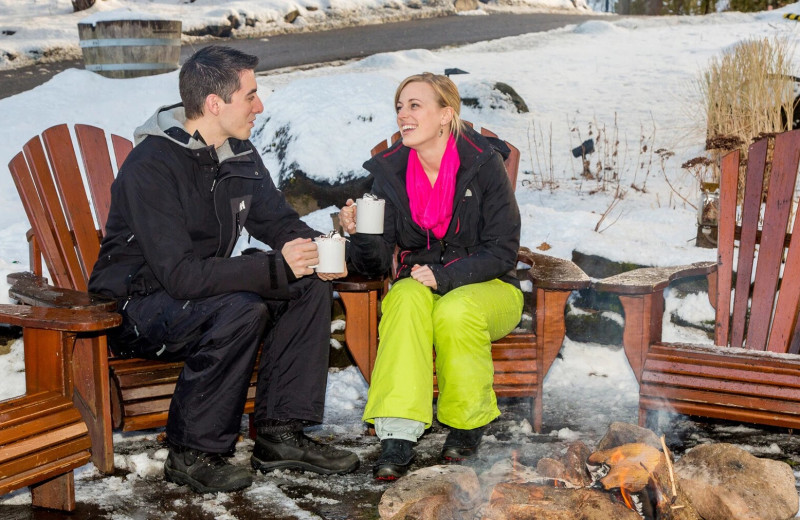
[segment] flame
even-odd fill
[[[619,489],[623,501],[626,506],[633,511],[638,511],[634,503],[630,490],[623,485]],[[606,462],[613,466],[625,459],[626,455],[621,451],[615,451]],[[632,471],[628,467],[623,467],[619,470],[618,477],[618,481],[621,483],[627,482],[627,478],[631,475]]]
[[[637,511],[632,499],[631,494],[624,487],[620,488],[620,493],[625,504],[628,508],[634,511]]]

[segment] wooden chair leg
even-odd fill
[[[76,505],[75,500],[74,473],[71,471],[58,477],[30,486],[32,501],[34,506],[70,512],[75,510]]]
[[[660,340],[663,314],[663,298],[659,295],[651,294],[628,296],[620,295],[620,299],[625,315],[625,324],[623,334],[623,344],[628,361],[638,382],[640,383],[648,350],[650,344]]]
[[[92,461],[99,471],[109,474],[114,472],[111,407],[111,397],[109,379],[108,350],[105,336],[97,336],[77,339],[73,353],[73,374],[75,389],[73,401],[87,424],[92,442]]]
[[[345,341],[349,350],[366,381],[369,384],[377,353],[378,343],[378,324],[379,290],[360,292],[339,292],[346,316]]]
[[[537,382],[536,394],[534,398],[533,425],[535,432],[541,432],[543,408],[542,400],[543,388],[543,382],[550,367],[556,358],[562,346],[565,336],[566,328],[564,314],[567,300],[571,291],[559,290],[547,290],[539,288],[536,294]]]
[[[539,394],[536,396],[531,398],[532,416],[532,427],[536,433],[541,433],[542,427],[543,406],[543,402],[541,394]]]

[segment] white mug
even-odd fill
[[[356,232],[368,234],[383,234],[385,201],[370,194],[366,194],[361,198],[357,199],[355,204],[357,208],[356,221]]]
[[[318,264],[309,267],[315,269],[319,273],[343,273],[345,270],[345,247],[346,239],[342,237],[336,232],[332,232],[331,234],[318,237],[314,239],[317,246],[318,256]]]

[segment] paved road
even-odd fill
[[[417,48],[434,49],[548,30],[599,18],[609,20],[609,16],[550,13],[522,14],[513,13],[498,13],[485,16],[448,16],[385,24],[362,26],[318,32],[279,35],[261,39],[244,40],[228,39],[223,42],[260,57],[259,72],[293,66],[359,58],[377,53]],[[53,75],[68,68],[83,68],[83,60],[70,60],[55,63],[38,65],[0,72],[0,98],[7,97],[30,89],[45,82]],[[217,41],[197,45],[186,45],[181,49],[182,60],[202,46],[221,42]]]

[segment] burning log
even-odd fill
[[[596,485],[606,490],[618,493],[626,505],[647,520],[686,520],[699,518],[684,496],[677,490],[671,468],[671,462],[666,458],[670,455],[644,443],[630,443],[593,453],[587,460],[587,466],[596,481]]]
[[[663,454],[657,449],[642,443],[626,444],[607,450],[599,451],[591,454],[587,460],[587,466],[591,474],[606,490],[617,489],[623,489],[629,492],[639,492],[647,486],[659,465],[665,464]]]

